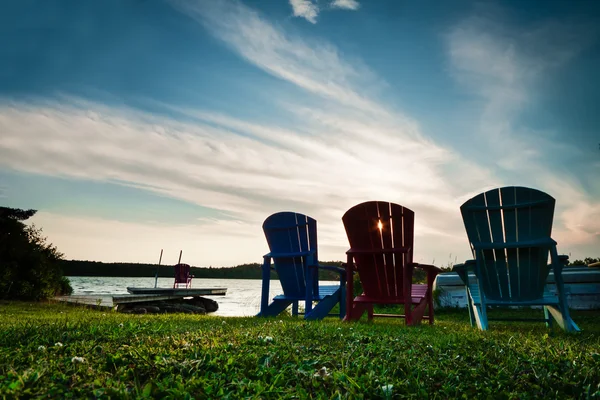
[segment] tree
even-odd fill
[[[62,255],[55,246],[47,242],[46,238],[42,234],[42,230],[33,226],[28,226],[23,222],[35,214],[37,210],[24,210],[5,207],[0,207],[0,295],[4,298],[27,300],[42,300],[58,294],[69,294],[73,291],[68,281],[63,275],[61,265]]]
[[[583,260],[576,260],[570,263],[569,266],[587,266],[587,265],[595,263],[600,262],[600,258],[595,258],[587,257]]]

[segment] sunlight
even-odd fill
[[[383,227],[383,225],[381,221],[382,220],[379,220],[377,225],[379,230],[382,231]]]

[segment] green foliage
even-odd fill
[[[46,299],[57,294],[70,294],[72,290],[67,279],[63,277],[60,261],[63,255],[42,236],[42,230],[33,226],[28,226],[21,222],[35,214],[35,210],[24,210],[0,207],[0,291],[4,298],[34,300]]]
[[[598,398],[600,394],[600,325],[597,312],[573,312],[585,332],[574,336],[545,328],[543,324],[497,322],[490,331],[482,332],[470,327],[466,309],[440,312],[434,326],[405,327],[402,320],[387,319],[370,323],[343,323],[334,318],[310,322],[288,317],[268,319],[183,315],[131,315],[50,304],[5,303],[0,306],[0,398],[230,398],[290,399],[295,398],[483,398],[506,399],[565,398]],[[509,311],[524,317],[539,316],[541,310]]]
[[[576,260],[572,262],[570,262],[568,266],[587,266],[587,265],[595,263],[600,262],[600,257],[596,258],[587,257],[583,260]]]

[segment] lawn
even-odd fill
[[[447,310],[439,312],[435,326],[405,327],[402,320],[380,319],[375,322],[343,323],[333,318],[318,322],[307,322],[289,317],[268,319],[181,315],[129,315],[58,304],[0,303],[0,398],[28,398],[32,397],[73,398],[342,398],[600,398],[600,312],[574,312],[574,319],[584,331],[580,335],[545,329],[544,323],[492,323],[490,331],[480,332],[469,326],[467,310]],[[531,318],[533,310],[509,313]]]

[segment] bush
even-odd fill
[[[27,226],[22,222],[35,214],[36,210],[24,210],[0,207],[0,291],[5,299],[34,300],[42,300],[60,294],[70,294],[72,289],[68,281],[63,275],[61,265],[62,255],[55,246],[47,242],[46,238],[42,236],[42,230],[33,226]]]

